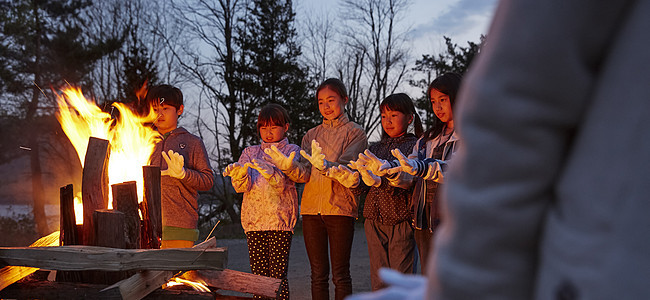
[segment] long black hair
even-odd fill
[[[452,109],[452,113],[455,113],[457,94],[463,77],[459,74],[454,72],[448,72],[438,77],[432,81],[427,90],[427,98],[430,100],[432,90],[436,90],[450,97],[449,98]],[[430,140],[438,136],[442,131],[445,124],[441,121],[438,118],[434,113],[435,118],[432,127],[425,132],[424,136],[426,140]]]

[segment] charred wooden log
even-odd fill
[[[143,220],[141,244],[141,248],[146,249],[159,249],[161,244],[162,230],[161,203],[161,182],[160,167],[154,166],[143,166],[143,176],[144,182],[143,201],[140,205],[140,209],[142,213]]]
[[[117,247],[115,248],[136,249],[140,247],[140,220],[138,208],[137,186],[135,181],[121,183],[112,185],[113,199],[114,209],[121,212],[124,214],[124,231],[123,236],[125,236],[125,247]],[[101,230],[108,230],[107,228]]]
[[[83,230],[83,245],[95,245],[95,227],[93,217],[94,211],[98,209],[106,209],[108,206],[108,172],[107,172],[109,153],[109,141],[107,140],[90,137],[84,163],[82,178],[82,198],[84,211]]]

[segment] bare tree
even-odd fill
[[[165,18],[165,3],[140,0],[109,0],[94,2],[92,7],[88,9],[84,17],[88,26],[84,34],[94,38],[119,37],[121,45],[118,51],[99,60],[96,64],[91,76],[93,81],[91,94],[97,102],[111,103],[115,101],[132,101],[135,97],[135,90],[141,87],[145,81],[151,84],[157,83],[159,76],[167,83],[174,83],[178,80],[166,52],[166,47],[161,47],[160,36],[152,34],[153,30],[162,30],[166,27]],[[133,66],[138,63],[142,66]]]
[[[167,22],[168,26],[153,30],[167,50],[169,57],[177,63],[179,74],[196,87],[197,107],[193,110],[196,128],[201,138],[214,143],[207,143],[211,160],[217,163],[216,170],[222,170],[237,155],[243,150],[242,136],[239,130],[241,125],[238,121],[238,114],[243,106],[238,101],[239,90],[234,81],[236,77],[234,67],[237,53],[234,43],[234,30],[242,3],[238,0],[220,0],[216,1],[200,0],[183,0],[175,2],[170,9],[175,17]],[[215,212],[225,210],[233,222],[239,222],[239,215],[235,208],[238,198],[225,190],[227,183],[222,176],[217,175],[215,187],[204,196],[219,201],[212,209],[212,215],[202,216],[202,220],[209,220]],[[168,25],[174,23],[173,27]]]
[[[307,51],[303,52],[304,62],[309,69],[311,75],[317,83],[323,81],[335,70],[331,70],[330,63],[333,59],[332,57],[333,52],[331,48],[336,42],[335,38],[338,30],[335,26],[335,19],[327,12],[321,12],[316,16],[311,14],[307,15],[302,27],[305,31],[301,33],[304,35],[303,46]]]
[[[373,131],[380,123],[378,106],[382,99],[391,94],[403,83],[407,68],[408,51],[405,46],[405,40],[406,28],[402,31],[398,30],[400,21],[405,21],[404,17],[411,0],[343,0],[344,19],[351,23],[346,28],[344,46],[348,52],[348,61],[343,63],[339,68],[339,72],[357,98],[352,99],[356,103],[350,103],[354,119],[363,126],[366,131]]]

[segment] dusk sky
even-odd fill
[[[467,41],[478,42],[481,34],[486,34],[497,4],[498,0],[411,0],[408,18],[401,23],[405,26],[410,26],[413,44],[413,55],[419,57],[426,53],[438,53],[444,46],[443,36],[451,37],[452,41],[460,46],[467,46]],[[335,14],[340,4],[340,0],[333,1],[311,0],[294,0],[299,19],[301,10],[307,10],[316,11],[329,10]]]

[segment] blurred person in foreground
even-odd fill
[[[650,112],[650,1],[506,0],[500,3],[488,34],[487,43],[473,65],[461,89],[458,129],[464,143],[458,151],[444,190],[443,206],[448,216],[436,238],[435,248],[428,279],[381,271],[392,287],[374,294],[356,295],[356,299],[642,299],[650,297],[650,219],[647,215],[650,209],[650,131],[647,124]]]

